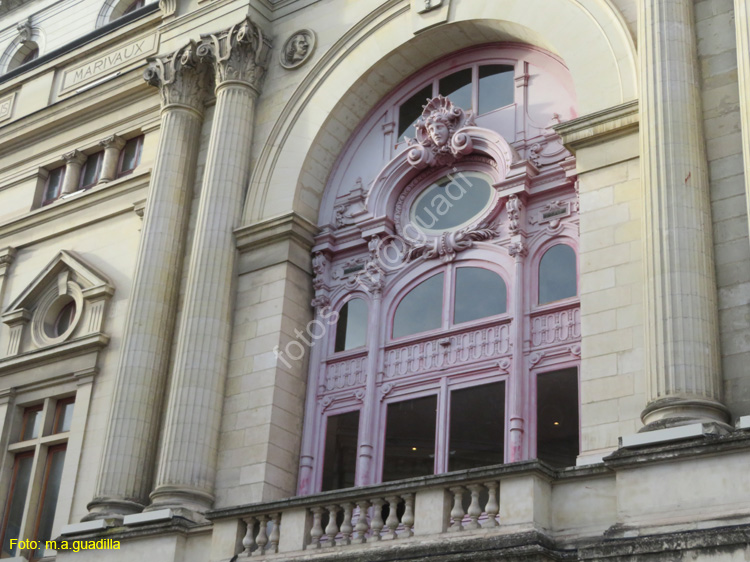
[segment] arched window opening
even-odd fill
[[[442,323],[444,274],[440,273],[422,282],[409,292],[399,304],[394,316],[393,329],[393,339],[441,328]]]
[[[473,267],[462,267],[457,270],[456,279],[454,314],[453,323],[458,324],[505,313],[507,309],[507,291],[505,283],[499,275],[486,269]]]
[[[340,310],[336,329],[335,350],[336,352],[349,350],[364,346],[366,342],[368,317],[367,304],[363,299],[356,298],[347,302]]]
[[[147,0],[106,0],[102,6],[98,15],[96,25],[97,28],[112,22],[145,6]]]
[[[558,244],[547,250],[540,261],[539,270],[539,304],[545,304],[577,296],[577,273],[575,252],[570,246],[563,244]]]
[[[145,0],[134,0],[126,7],[122,15],[123,16],[133,12],[141,8],[145,5]]]
[[[9,62],[7,70],[10,71],[29,63],[38,58],[40,53],[38,45],[33,41],[25,41],[18,49]]]

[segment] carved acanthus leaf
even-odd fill
[[[271,44],[270,39],[264,36],[263,31],[247,16],[243,21],[219,33],[202,35],[200,44],[197,50],[198,57],[211,62],[214,66],[216,85],[218,86],[228,81],[237,81],[244,82],[260,92],[267,65]]]
[[[508,215],[509,223],[508,231],[511,236],[517,235],[521,229],[521,214],[524,208],[522,201],[514,194],[509,197],[506,207]]]
[[[438,258],[445,263],[453,261],[458,253],[472,247],[475,242],[490,240],[499,235],[498,229],[499,225],[491,225],[484,223],[475,228],[467,228],[456,231],[444,232],[438,237],[413,247],[407,252],[406,261],[413,261],[420,258],[425,259],[433,259]]]
[[[162,108],[175,104],[188,106],[201,112],[207,86],[208,76],[205,65],[201,64],[196,55],[197,45],[192,39],[188,44],[172,53],[154,58],[149,60],[150,65],[144,72],[144,80],[151,85],[159,88],[162,100]]]

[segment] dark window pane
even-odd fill
[[[123,148],[118,175],[123,175],[128,173],[137,167],[140,161],[142,137],[138,137],[128,141]]]
[[[575,251],[569,246],[561,244],[552,247],[545,253],[540,262],[539,271],[539,305],[552,302],[577,295],[577,282],[576,259]]]
[[[402,300],[398,306],[394,316],[393,337],[397,338],[430,330],[440,328],[442,324],[442,311],[444,274],[440,273],[424,281],[409,292]]]
[[[571,368],[563,370],[537,375],[537,458],[557,467],[575,466],[579,448],[579,405],[577,368]]]
[[[27,440],[39,437],[40,426],[42,414],[42,407],[36,408],[28,408],[24,411],[23,422],[23,427],[21,436],[21,440]]]
[[[498,382],[454,391],[451,394],[449,454],[448,470],[453,471],[504,463],[505,382]]]
[[[54,337],[60,336],[66,332],[70,326],[75,316],[76,310],[75,301],[71,301],[63,307],[55,321],[54,332],[55,332]]]
[[[512,104],[514,100],[515,81],[514,80],[514,67],[506,65],[486,65],[479,67],[479,104],[478,113],[483,114],[498,108]]]
[[[472,92],[472,69],[468,68],[454,73],[439,80],[439,94],[450,99],[453,104],[467,110],[472,110],[472,104],[471,96]]]
[[[505,282],[499,275],[486,269],[470,267],[463,267],[456,270],[456,285],[454,315],[454,323],[460,323],[504,313],[507,308],[507,294]]]
[[[434,474],[434,462],[436,427],[437,395],[427,397],[388,404],[387,408],[386,437],[384,456],[383,477],[384,482],[425,475]]]
[[[4,558],[14,555],[16,550],[14,542],[14,548],[10,549],[10,543],[11,539],[20,539],[20,530],[22,521],[24,506],[28,490],[33,460],[33,454],[17,455],[14,464],[14,469],[10,489],[10,496],[7,504],[2,545],[2,552],[1,556]]]
[[[22,65],[30,62],[37,59],[39,55],[39,49],[37,48],[32,48],[32,50],[28,52],[29,53],[25,55],[20,64]]]
[[[70,431],[71,424],[74,405],[74,400],[58,401],[54,433],[60,433]]]
[[[355,483],[355,473],[357,458],[357,451],[359,416],[359,411],[327,417],[322,486],[323,491],[353,487]]]
[[[64,446],[59,448],[51,448],[48,453],[47,464],[45,468],[45,479],[42,500],[40,504],[37,522],[37,533],[35,539],[42,542],[36,553],[36,557],[42,556],[45,550],[44,543],[51,538],[51,534],[60,488],[62,474],[66,451]]]
[[[340,310],[337,325],[335,347],[336,352],[352,349],[364,346],[366,342],[368,314],[367,309],[367,303],[361,299],[352,299],[345,304]]]
[[[123,14],[124,15],[126,15],[133,12],[138,9],[142,8],[144,5],[144,0],[136,0],[130,4],[125,10]]]
[[[89,187],[95,184],[99,178],[101,158],[102,158],[103,152],[99,152],[88,157],[84,165],[81,173],[80,186],[81,189]]]
[[[492,182],[491,178],[485,174],[477,172],[460,172],[453,175],[448,175],[427,187],[415,200],[411,207],[410,218],[413,223],[425,232],[433,233],[454,229],[470,221],[483,211],[489,203],[493,193]]]
[[[432,96],[432,84],[424,88],[415,94],[400,106],[399,111],[399,119],[398,132],[399,142],[403,140],[405,136],[413,138],[417,135],[414,126],[413,126],[422,114],[423,108]]]
[[[53,201],[59,197],[64,175],[65,167],[59,167],[50,171],[47,181],[47,185],[45,191],[43,203],[48,203]]]

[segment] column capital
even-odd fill
[[[206,91],[207,81],[206,65],[202,64],[196,55],[197,45],[192,39],[184,46],[169,54],[149,59],[150,66],[144,71],[144,79],[147,83],[160,89],[162,104],[162,109],[175,105],[184,106],[202,113],[203,104]]]
[[[126,142],[123,138],[117,135],[111,135],[99,141],[99,145],[106,149],[109,148],[114,148],[120,150],[125,146]]]
[[[265,37],[261,29],[247,16],[244,20],[221,32],[201,35],[201,42],[198,48],[198,57],[213,64],[215,72],[215,79],[217,88],[229,82],[239,82],[244,83],[259,93],[262,87],[271,46],[270,38]]]
[[[87,159],[87,155],[78,150],[73,150],[62,155],[62,159],[68,164],[73,164],[82,165]]]

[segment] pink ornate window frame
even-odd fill
[[[578,296],[543,305],[537,304],[539,260],[553,245],[566,244],[578,252],[578,201],[574,158],[563,149],[553,130],[522,120],[526,132],[510,144],[498,131],[477,125],[470,116],[441,100],[434,101],[424,112],[450,111],[455,118],[450,141],[443,147],[422,128],[422,135],[405,148],[392,145],[393,127],[382,127],[387,161],[372,179],[358,180],[348,192],[340,184],[348,165],[371,139],[362,141],[362,131],[354,134],[350,149],[341,156],[324,198],[313,261],[316,318],[329,318],[352,298],[362,298],[368,305],[367,346],[334,353],[335,323],[312,348],[299,481],[299,494],[317,493],[322,486],[325,427],[329,416],[358,410],[360,418],[355,485],[365,485],[381,481],[387,404],[438,393],[435,471],[446,471],[450,392],[455,389],[498,381],[505,381],[505,462],[514,462],[536,457],[536,380],[541,373],[580,365],[580,317]],[[404,227],[410,203],[426,185],[445,174],[474,169],[489,174],[494,182],[492,204],[469,224],[452,233],[404,242]],[[527,47],[514,45],[469,51],[432,65],[375,109],[365,123],[393,114],[401,103],[428,82],[468,64],[513,64],[516,68],[516,113],[525,111],[523,104],[529,79],[529,60],[552,56]],[[451,281],[458,267],[483,267],[501,275],[507,290],[506,313],[453,326]],[[392,319],[399,302],[415,285],[444,270],[443,328],[392,340]],[[397,238],[404,257],[397,267],[382,257],[383,248]],[[531,149],[545,138],[545,148]],[[554,66],[553,72],[564,74],[564,67]]]

